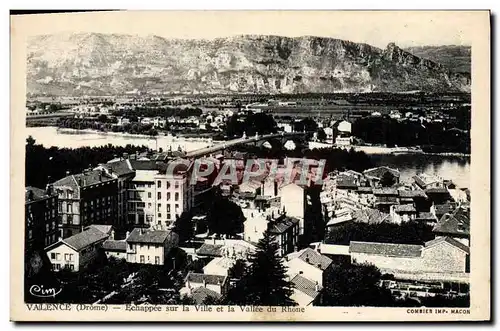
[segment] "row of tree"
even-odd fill
[[[115,116],[123,116],[127,117],[131,116],[140,117],[160,117],[164,118],[173,116],[176,117],[185,118],[193,116],[197,117],[201,116],[203,112],[200,108],[184,107],[186,108],[168,107],[162,107],[140,106],[136,106],[132,109],[122,110],[116,110],[111,113]]]

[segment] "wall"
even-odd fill
[[[159,244],[154,245],[152,244],[144,244],[132,243],[132,250],[129,249],[129,243],[127,243],[127,262],[134,263],[141,263],[140,255],[144,255],[144,264],[155,264],[155,257],[160,256],[159,265],[163,265],[165,258],[165,251],[164,247]]]
[[[359,253],[351,253],[351,261],[359,264],[362,263],[369,263],[373,264],[379,268],[401,270],[408,270],[417,271],[421,270],[422,266],[421,259],[419,258],[406,258],[392,257],[388,257],[377,255],[371,255]]]
[[[423,267],[425,271],[434,272],[466,272],[466,252],[448,243],[444,242],[430,247],[424,248],[422,252],[423,260]]]
[[[301,276],[315,282],[317,281],[321,287],[323,283],[323,271],[309,264],[298,258],[296,258],[287,262],[288,270],[287,272],[290,276],[291,279],[301,271],[303,272]]]
[[[74,268],[74,271],[79,271],[80,269],[80,265],[79,254],[71,248],[64,244],[62,243],[47,251],[47,254],[48,258],[52,264],[60,264],[60,269],[64,268],[65,264],[72,264]],[[73,254],[73,261],[66,261],[65,258],[65,254]],[[52,259],[51,257],[51,253],[56,253],[60,254],[58,260],[56,259]]]
[[[127,256],[126,252],[122,252],[106,251],[106,255],[109,259],[109,257],[113,257],[119,259],[126,259],[127,257]]]
[[[304,293],[294,288],[291,297],[292,301],[293,300],[300,306],[307,306],[312,305],[313,300],[314,299]]]

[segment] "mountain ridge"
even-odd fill
[[[413,90],[452,92],[470,92],[470,75],[453,72],[441,64],[417,56],[391,43],[384,49],[367,44],[332,38],[310,36],[290,37],[267,35],[242,35],[209,39],[169,39],[154,35],[140,36],[117,34],[87,33],[67,33],[35,36],[28,39],[27,78],[28,93],[67,95],[92,94],[118,94],[130,91],[153,91],[193,93],[298,93],[367,92],[371,91],[402,92]]]

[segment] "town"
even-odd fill
[[[250,97],[235,104],[231,100],[195,98],[174,102],[155,97],[140,99],[136,96],[121,103],[109,99],[71,100],[65,110],[38,102],[29,105],[33,126],[57,124],[61,128],[96,129],[155,135],[161,132],[216,136],[211,146],[190,151],[135,148],[119,150],[111,146],[86,164],[71,168],[72,159],[63,160],[53,169],[27,174],[28,181],[35,186],[26,186],[26,287],[45,281],[62,284],[61,294],[50,298],[51,302],[163,304],[221,304],[283,306],[468,306],[469,292],[470,190],[433,173],[419,173],[403,180],[400,170],[389,165],[372,166],[362,149],[353,153],[354,146],[406,147],[405,152],[424,153],[423,144],[394,143],[408,138],[401,135],[373,141],[377,131],[369,132],[374,123],[387,123],[386,131],[399,125],[405,129],[418,127],[418,133],[447,125],[450,138],[464,140],[459,117],[443,110],[409,111],[406,106],[374,111],[368,107],[358,113],[352,110],[299,118],[269,112],[269,106],[297,108],[297,101],[265,101]],[[29,137],[27,144],[27,162],[42,166],[50,152]],[[327,103],[323,98],[316,102],[321,112]],[[43,153],[42,161],[30,160],[36,153]],[[453,110],[460,101],[458,97],[449,101]],[[59,159],[71,152],[60,150]],[[27,302],[38,299],[27,296]],[[467,153],[466,148],[454,152]]]

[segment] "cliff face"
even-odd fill
[[[276,36],[256,36],[250,35],[210,40],[189,40],[167,39],[155,36],[141,37],[122,35],[90,34],[61,34],[34,37],[28,41],[28,92],[64,95],[121,93],[133,90],[148,91],[216,93],[227,92],[241,93],[245,92],[256,93],[352,92],[377,91],[397,92],[415,90],[452,92],[450,91],[470,91],[470,77],[466,74],[452,73],[440,64],[422,59],[391,44],[384,50],[368,45],[330,38],[308,37],[291,38]]]
[[[407,51],[418,56],[441,64],[454,72],[463,73],[471,73],[471,46],[453,45],[446,45],[444,46],[425,46],[413,47],[405,49]]]

